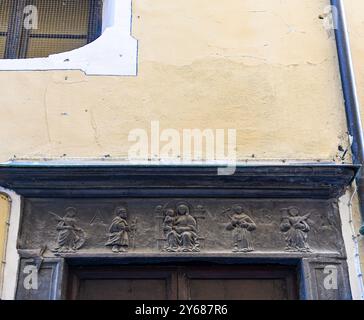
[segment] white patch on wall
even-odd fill
[[[132,9],[132,0],[104,0],[103,11],[103,31],[101,36],[93,42],[82,47],[71,51],[52,55],[46,58],[18,59],[0,59],[0,70],[5,71],[33,71],[56,70],[80,70],[89,75],[137,76],[138,42],[131,35]]]

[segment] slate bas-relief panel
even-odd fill
[[[334,253],[344,256],[338,209],[335,200],[322,200],[292,199],[288,200],[272,199],[186,199],[170,199],[166,198],[156,199],[135,198],[125,199],[48,199],[25,199],[19,249],[45,249],[45,256],[83,253],[88,254],[107,253],[121,255],[127,253],[172,253],[176,254],[231,253],[239,255],[269,252],[327,253]]]

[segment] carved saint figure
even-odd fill
[[[241,206],[234,206],[232,209],[233,212],[232,215],[229,215],[230,221],[226,228],[227,230],[232,231],[233,235],[234,247],[233,252],[250,252],[254,250],[251,232],[256,230],[256,225],[252,219],[246,214]]]
[[[182,204],[177,207],[176,212],[172,209],[167,209],[163,223],[163,228],[167,243],[167,244],[163,251],[175,252],[179,251],[188,252],[199,252],[199,244],[197,232],[197,223],[195,218],[190,214],[190,210],[188,206],[184,204]]]
[[[311,251],[307,242],[308,234],[310,227],[307,221],[311,213],[301,216],[298,208],[296,207],[291,207],[287,209],[288,215],[283,217],[280,226],[280,230],[285,233],[286,247],[286,251],[296,251],[307,252]]]
[[[127,221],[128,215],[126,208],[122,207],[117,207],[114,212],[116,216],[113,220],[109,228],[109,235],[108,233],[109,239],[105,245],[112,247],[112,251],[116,253],[122,252],[126,252],[129,247],[129,233],[135,230],[136,228],[135,224],[129,225]]]
[[[57,243],[57,247],[51,251],[58,254],[61,253],[74,252],[82,247],[85,242],[86,238],[85,232],[81,228],[77,227],[75,218],[77,213],[76,208],[70,207],[66,209],[65,215],[63,218],[54,213],[50,212],[57,219],[58,223],[56,229],[58,233]]]
[[[175,210],[171,209],[167,209],[163,223],[163,229],[166,240],[166,245],[162,251],[177,252],[179,247],[178,235],[173,225],[176,217],[176,213]]]

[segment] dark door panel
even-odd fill
[[[284,279],[274,280],[276,279],[227,279],[223,279],[219,280],[215,279],[193,279],[189,281],[189,290],[188,299],[195,300],[244,300],[248,299],[261,300],[280,300],[287,299],[287,289]]]
[[[176,273],[168,269],[141,267],[126,268],[122,267],[117,267],[107,268],[102,267],[98,268],[81,268],[71,269],[70,274],[70,279],[68,287],[68,299],[87,300],[163,300],[177,299],[177,286]]]
[[[282,267],[272,266],[268,267],[254,266],[220,266],[218,267],[197,267],[190,269],[185,269],[179,276],[179,296],[184,299],[199,300],[277,300],[296,299],[297,295],[295,270],[287,267]]]
[[[186,266],[173,266],[167,267],[157,266],[122,267],[112,267],[76,268],[70,270],[68,293],[68,298],[86,300],[102,299],[117,300],[166,300],[170,299],[177,300],[249,300],[253,299],[262,300],[284,300],[297,298],[296,274],[295,270],[288,267],[281,267],[271,266],[267,267],[255,266],[210,266],[206,267]]]

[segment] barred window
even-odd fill
[[[100,36],[101,32],[102,18],[102,0],[0,0],[0,58],[10,59],[25,58],[46,57],[52,54],[68,51],[81,47],[93,41]]]

